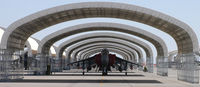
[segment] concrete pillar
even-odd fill
[[[143,58],[139,58],[139,65],[143,65]],[[143,71],[143,67],[139,66],[138,69],[138,70]]]
[[[38,68],[39,68],[36,72],[39,74],[43,75],[46,74],[46,69],[47,71],[46,67],[47,69],[47,62],[48,60],[47,59],[48,55],[38,53],[36,57],[38,60],[39,58],[39,64]]]
[[[147,69],[149,73],[153,73],[153,58],[151,56],[150,58],[146,58],[147,63],[146,66],[147,64]]]
[[[177,68],[177,79],[180,80],[192,83],[199,83],[199,72],[197,60],[198,56],[196,55],[194,54],[196,53],[192,53],[188,54],[180,54],[178,55]]]
[[[168,76],[168,58],[167,57],[159,56],[157,58],[157,64],[156,62],[157,66],[157,75],[164,76]]]
[[[5,81],[15,79],[22,79],[23,77],[23,68],[24,70],[23,63],[23,56],[21,55],[21,51],[17,51],[6,49],[0,49],[0,79],[1,81]]]

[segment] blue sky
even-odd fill
[[[152,9],[166,14],[176,18],[186,23],[190,26],[191,26],[198,36],[199,42],[200,40],[200,0],[0,0],[0,26],[5,28],[9,26],[10,24],[19,19],[31,14],[45,9],[57,6],[66,4],[79,2],[94,1],[109,1],[116,2],[127,3],[144,7]],[[169,51],[176,49],[176,45],[174,41],[169,35],[158,30],[152,27],[142,24],[125,20],[104,18],[106,19],[99,18],[94,19],[85,19],[77,20],[66,22],[52,26],[33,35],[33,37],[40,39],[41,39],[46,36],[46,35],[56,31],[57,30],[74,25],[78,24],[96,22],[100,21],[103,22],[109,22],[122,23],[134,26],[145,29],[149,28],[148,32],[149,31],[160,36],[165,40],[169,48]],[[67,38],[65,39],[60,41],[55,44],[58,45],[65,40],[67,40]],[[45,32],[46,34],[43,33]]]

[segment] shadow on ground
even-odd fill
[[[12,80],[6,83],[142,83],[142,84],[146,83],[150,83],[153,84],[151,83],[161,84],[162,82],[155,80],[81,80],[83,79],[79,80],[81,79],[71,80],[48,80],[34,79],[28,79],[24,80]]]
[[[98,72],[93,73],[89,72],[85,73],[85,75],[81,75],[83,74],[79,72],[80,73],[74,72],[76,73],[63,73],[48,75],[24,75],[27,76],[102,76],[102,73],[98,73]],[[131,76],[140,77],[144,77],[144,75],[138,74],[132,74],[135,72],[129,72],[131,73],[127,73],[127,75],[124,74],[126,73],[108,73],[107,77],[108,76],[129,76],[130,77]]]
[[[100,74],[84,74],[86,75],[78,74],[54,74],[49,76],[103,76]],[[124,74],[109,74],[106,76],[127,76]],[[129,76],[137,76],[138,77],[139,76],[144,77],[144,75],[137,74],[133,74],[131,75],[126,75]]]

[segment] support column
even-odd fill
[[[168,68],[172,68],[172,63],[173,65],[172,58],[173,60],[173,55],[169,55],[168,58]]]
[[[143,58],[140,58],[139,61],[139,65],[143,65]],[[143,71],[143,67],[139,66],[138,70]]]
[[[23,63],[23,61],[24,63],[23,58],[20,51],[17,51],[5,49],[0,49],[0,81],[5,81],[15,79],[23,79],[23,69],[24,69],[23,65],[24,65]]]
[[[42,75],[46,74],[47,66],[47,58],[45,54],[42,54],[38,53],[36,57],[38,60],[39,58],[39,64],[37,72],[37,74],[41,74]]]
[[[194,83],[199,83],[199,72],[197,60],[198,56],[196,55],[194,54],[196,53],[191,53],[189,54],[180,54],[178,55],[177,68],[177,79],[180,80],[187,82]]]
[[[168,76],[168,58],[166,57],[158,56],[157,59],[157,75],[164,76]]]
[[[147,64],[147,69],[149,73],[153,73],[153,58],[151,56],[150,58],[146,58]]]
[[[65,64],[64,60],[65,62],[65,58],[60,58],[62,59],[59,58],[61,62],[61,67],[60,65],[61,71],[64,69]]]
[[[70,68],[71,68],[69,64],[70,62],[69,56],[68,58],[67,56],[64,60],[65,64],[64,62],[64,69],[66,70],[70,70]]]

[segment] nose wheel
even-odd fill
[[[103,76],[108,75],[107,70],[107,68],[105,68],[102,70],[102,74]]]
[[[127,72],[125,72],[126,77],[127,76]]]

